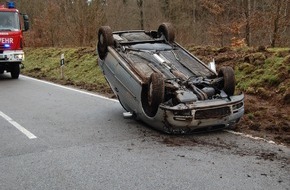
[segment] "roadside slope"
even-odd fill
[[[228,48],[196,47],[188,47],[189,51],[206,63],[214,59],[218,68],[224,65],[230,65],[235,69],[237,88],[237,93],[241,92],[245,93],[245,115],[235,129],[237,131],[265,138],[280,143],[290,145],[290,49],[267,49],[262,47],[257,49],[249,48],[242,48],[238,49]],[[33,49],[29,48],[25,50],[26,52],[25,69],[21,70],[23,74],[37,78],[55,82],[61,84],[74,86],[108,96],[115,97],[97,65],[97,56],[94,48],[39,48]],[[64,74],[61,78],[60,65],[60,56],[63,52],[65,56],[65,65],[63,69]]]
[[[273,140],[276,142],[281,142],[290,145],[290,48],[283,48],[267,49],[263,47],[255,48],[232,48],[192,47],[188,50],[206,63],[214,59],[217,65],[217,68],[226,65],[232,66],[235,70],[237,89],[239,91],[245,93],[245,115],[235,130],[264,138]]]

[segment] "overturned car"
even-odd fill
[[[232,67],[222,67],[217,73],[213,63],[206,65],[201,61],[175,42],[175,35],[173,26],[169,23],[162,23],[157,30],[151,31],[136,30],[120,31],[113,32],[109,26],[101,26],[98,32],[98,38],[97,49],[99,57],[98,63],[102,70],[105,77],[120,103],[126,111],[123,116],[139,119],[151,126],[167,133],[180,134],[222,129],[233,125],[238,122],[244,113],[244,94],[235,95],[235,76]]]

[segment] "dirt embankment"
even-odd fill
[[[272,140],[278,143],[282,143],[288,146],[290,145],[290,49],[267,49],[263,47],[260,47],[256,49],[240,50],[228,48],[223,48],[215,49],[210,47],[204,48],[194,48],[190,48],[190,51],[200,59],[207,63],[214,59],[218,68],[225,65],[231,66],[235,69],[237,90],[245,94],[245,115],[235,129],[237,131]]]

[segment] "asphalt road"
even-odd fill
[[[272,144],[266,141],[254,139],[224,131],[213,133],[183,136],[176,136],[166,135],[152,129],[137,121],[123,119],[122,114],[123,110],[118,102],[93,94],[36,80],[22,76],[17,80],[11,80],[8,75],[0,75],[0,189],[7,190],[37,189],[35,190],[88,189],[173,189],[264,189],[290,189],[290,149],[281,145]]]

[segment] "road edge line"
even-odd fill
[[[25,78],[39,82],[47,84],[61,88],[68,90],[75,91],[73,92],[78,92],[84,94],[96,97],[108,100],[116,102],[118,102],[118,100],[110,98],[100,95],[85,91],[84,91],[70,87],[59,84],[58,84],[51,82],[43,80],[38,79],[31,77],[23,75],[20,76],[24,78]]]
[[[285,146],[284,144],[280,144],[275,142],[271,140],[268,140],[264,138],[258,137],[253,136],[253,135],[241,133],[242,132],[237,132],[230,130],[228,130],[224,129],[224,131],[232,134],[237,135],[248,138],[256,140],[260,140],[268,143],[271,144],[279,145],[285,147]]]

